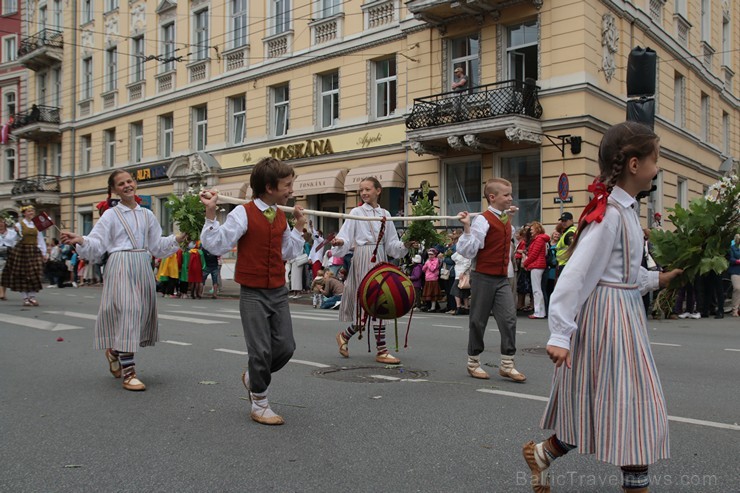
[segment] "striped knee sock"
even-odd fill
[[[375,327],[376,345],[378,354],[384,354],[388,352],[386,345],[385,336],[385,325],[379,325]]]
[[[359,330],[359,326],[351,325],[350,325],[342,333],[342,335],[345,340],[345,341],[349,341],[351,337],[353,337],[355,333]]]
[[[623,474],[623,486],[625,490],[638,489],[644,489],[648,488],[649,484],[648,466],[633,465],[631,466],[623,466],[621,467]]]
[[[126,375],[133,371],[135,367],[134,358],[134,353],[128,352],[118,352],[119,361],[121,365],[122,375]]]

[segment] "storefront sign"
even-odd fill
[[[137,182],[147,181],[151,180],[167,178],[167,165],[158,165],[156,166],[146,167],[135,170],[131,173]]]
[[[283,161],[302,158],[332,154],[334,153],[330,139],[313,140],[309,139],[304,143],[287,145],[278,147],[270,148],[269,152],[272,157]]]

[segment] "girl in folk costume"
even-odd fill
[[[134,354],[139,346],[153,346],[158,339],[158,329],[155,280],[152,274],[151,257],[167,257],[178,250],[178,242],[184,235],[163,237],[161,228],[152,212],[139,206],[135,195],[137,184],[128,172],[118,169],[108,177],[108,200],[113,192],[120,196],[120,202],[115,206],[106,209],[88,236],[83,236],[69,232],[62,233],[62,239],[67,244],[77,244],[77,253],[92,262],[100,259],[108,251],[102,299],[96,323],[94,341],[96,349],[104,349],[110,372],[117,378],[123,377],[123,389],[140,392],[147,388],[137,376],[134,364]]]
[[[650,272],[641,267],[643,237],[635,197],[639,192],[650,188],[651,181],[658,171],[659,139],[649,127],[633,122],[625,122],[612,127],[604,134],[599,151],[600,177],[588,188],[595,196],[581,216],[577,232],[568,251],[570,257],[558,280],[550,302],[549,325],[551,336],[547,344],[547,352],[555,366],[550,399],[541,422],[542,428],[556,430],[550,438],[537,444],[531,441],[524,445],[523,454],[532,474],[532,485],[535,492],[550,492],[546,471],[553,460],[575,448],[582,454],[595,454],[595,458],[622,467],[624,490],[628,492],[648,492],[648,465],[669,457],[668,425],[665,402],[647,334],[646,320],[641,293],[666,285],[683,271],[677,269],[667,273]]]
[[[23,306],[38,306],[39,304],[36,298],[36,293],[42,289],[44,262],[47,256],[47,248],[43,234],[39,232],[33,222],[35,215],[35,208],[31,204],[21,208],[23,217],[15,226],[16,232],[20,234],[20,238],[14,248],[8,252],[6,264],[3,270],[0,284],[5,288],[20,292],[24,297]]]
[[[357,299],[356,293],[365,275],[379,262],[386,262],[388,257],[401,258],[407,254],[407,247],[399,238],[392,221],[387,221],[374,263],[372,257],[381,229],[381,221],[363,221],[348,219],[343,224],[337,236],[331,241],[333,256],[341,258],[349,252],[350,247],[354,246],[351,268],[345,283],[345,292],[340,309],[340,321],[350,323],[346,330],[339,332],[336,336],[340,354],[345,358],[349,357],[348,341],[361,328],[351,323],[356,321]],[[361,180],[359,192],[363,204],[350,212],[350,216],[381,217],[390,217],[390,213],[379,206],[378,201],[382,191],[379,181],[373,177],[368,177]],[[376,361],[385,364],[399,364],[400,360],[389,353],[385,340],[385,327],[380,322],[375,328],[377,350]]]
[[[8,227],[8,225],[4,219],[0,218],[0,275],[3,272],[9,252],[15,245],[19,238],[15,230]],[[5,293],[5,287],[0,286],[0,300],[6,300]]]

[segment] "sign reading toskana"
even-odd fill
[[[334,152],[330,139],[323,139],[315,140],[309,139],[302,143],[270,148],[268,151],[272,157],[283,161],[302,158],[333,154]]]

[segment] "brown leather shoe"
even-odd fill
[[[121,366],[118,357],[113,355],[110,348],[105,350],[105,356],[109,364],[109,370],[112,375],[116,378],[121,378]]]
[[[472,368],[468,366],[467,370],[470,376],[474,378],[481,379],[490,379],[490,375],[484,370],[479,366]]]
[[[122,385],[124,389],[131,391],[142,391],[146,390],[146,386],[142,381],[138,379],[135,371],[132,371],[124,375]]]
[[[524,445],[522,450],[524,458],[531,471],[531,478],[530,482],[533,489],[534,493],[549,493],[551,490],[549,483],[549,478],[545,469],[541,469],[537,463],[535,457],[535,444],[533,441],[529,441]]]
[[[393,365],[400,364],[401,360],[393,356],[389,353],[383,353],[381,354],[377,354],[375,360],[379,363]]]
[[[347,341],[342,334],[342,332],[338,332],[336,336],[336,340],[339,348],[339,352],[344,358],[348,358],[349,356]]]
[[[283,418],[272,411],[266,398],[258,400],[254,398],[253,403],[259,407],[259,409],[254,411],[254,405],[252,406],[252,410],[250,414],[251,419],[256,422],[261,424],[274,426],[279,425],[283,425],[285,422]]]

